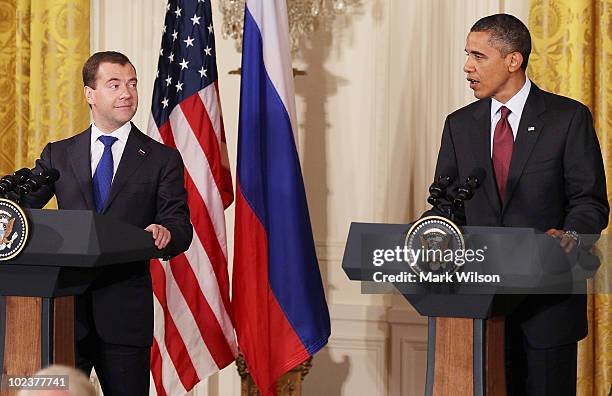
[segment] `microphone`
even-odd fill
[[[0,179],[0,194],[5,194],[13,190],[27,179],[32,176],[31,170],[27,168],[23,168],[18,170],[12,175],[6,175]]]
[[[457,167],[450,167],[441,172],[429,188],[430,195],[426,201],[433,206],[439,205],[442,199],[447,199],[446,192],[448,187],[454,180],[457,176]]]
[[[60,177],[59,171],[55,169],[48,169],[41,172],[40,174],[31,176],[27,180],[17,187],[16,191],[22,197],[30,193],[38,190],[44,185],[55,183]]]
[[[456,196],[453,200],[453,207],[455,210],[464,207],[464,202],[472,199],[474,193],[482,184],[486,176],[486,171],[482,168],[477,168],[472,171],[470,176],[467,177],[465,182],[462,186],[458,187]]]

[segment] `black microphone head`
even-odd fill
[[[457,188],[457,194],[456,199],[464,201],[465,200],[469,200],[473,197],[474,193],[474,188],[473,188],[469,186],[465,185]]]
[[[455,198],[452,203],[454,211],[455,210],[460,209],[464,207],[464,199],[457,197],[459,198]]]
[[[0,180],[0,194],[3,194],[11,190],[15,187],[15,184],[13,180],[14,176],[10,175],[5,175],[7,176],[3,176]]]
[[[433,206],[435,206],[439,204],[440,200],[437,198],[433,196],[429,196],[427,200],[427,202]]]
[[[23,168],[18,170],[11,175],[3,176],[0,180],[0,193],[4,194],[11,191],[16,189],[19,185],[23,183],[32,176],[31,170],[27,168]]]
[[[16,171],[15,171],[14,175],[18,177],[23,180],[24,180],[32,176],[32,171],[28,168],[23,168]]]
[[[486,171],[482,168],[476,168],[469,174],[471,175],[467,177],[466,183],[470,188],[475,189],[479,188],[483,183],[486,177]]]
[[[60,177],[60,174],[58,170],[51,168],[41,172],[41,176],[45,176],[45,182],[48,183],[53,183],[57,181]]]
[[[16,186],[12,189],[14,189],[19,185],[25,183],[28,179],[32,177],[33,175],[32,171],[28,168],[23,168],[16,171],[13,176],[16,183]]]
[[[429,187],[429,191],[430,195],[431,196],[435,198],[439,198],[444,195],[444,189],[439,186],[439,183],[434,183]]]
[[[437,174],[435,178],[434,183],[436,186],[444,190],[456,179],[457,175],[457,167],[447,167]]]
[[[44,185],[53,183],[59,179],[60,173],[55,169],[47,169],[38,174],[31,176],[16,188],[17,193],[23,196],[36,191]]]
[[[446,177],[450,178],[451,182],[457,178],[458,172],[457,167],[455,166],[451,166],[443,168],[440,172],[436,173],[435,181]]]
[[[442,189],[445,189],[452,183],[453,179],[452,177],[448,176],[440,176],[435,184],[437,186]]]

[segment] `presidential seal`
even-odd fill
[[[407,234],[405,240],[405,244],[411,256],[410,267],[416,274],[423,273],[431,273],[435,274],[454,273],[461,267],[454,262],[458,251],[461,255],[465,248],[465,244],[463,236],[458,226],[449,220],[445,218],[437,216],[428,216],[419,220],[412,225]]]
[[[27,243],[29,232],[29,225],[25,214],[21,208],[14,202],[6,199],[0,198],[0,261],[4,261],[9,260],[17,256],[23,249]]]

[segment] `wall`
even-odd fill
[[[427,189],[432,176],[445,115],[473,100],[463,72],[465,37],[471,25],[480,17],[502,11],[513,13],[526,22],[527,1],[477,0],[459,2],[451,0],[359,0],[349,14],[339,18],[327,29],[318,29],[304,43],[293,65],[307,73],[295,79],[299,130],[299,148],[318,254],[332,319],[332,336],[328,346],[316,356],[313,369],[304,382],[304,395],[421,395],[425,369],[426,322],[397,295],[361,295],[360,285],[347,280],[340,267],[344,244],[351,221],[405,223],[415,218],[426,206]],[[92,50],[113,49],[125,52],[138,69],[141,105],[134,120],[143,129],[147,123],[165,8],[164,0],[92,0]],[[221,96],[232,169],[235,165],[235,154],[240,76],[227,74],[241,63],[232,41],[221,38],[221,17],[218,1],[213,3]],[[232,365],[199,386],[194,395],[239,395],[239,379]],[[227,211],[230,243],[233,207]]]

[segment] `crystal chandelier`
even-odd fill
[[[287,0],[288,16],[291,49],[293,54],[296,52],[301,39],[309,35],[321,25],[329,27],[337,15],[343,14],[355,4],[360,2],[360,0]],[[241,52],[242,41],[245,0],[222,0],[220,5],[224,18],[222,32],[224,38],[232,37],[236,42],[236,49]]]

